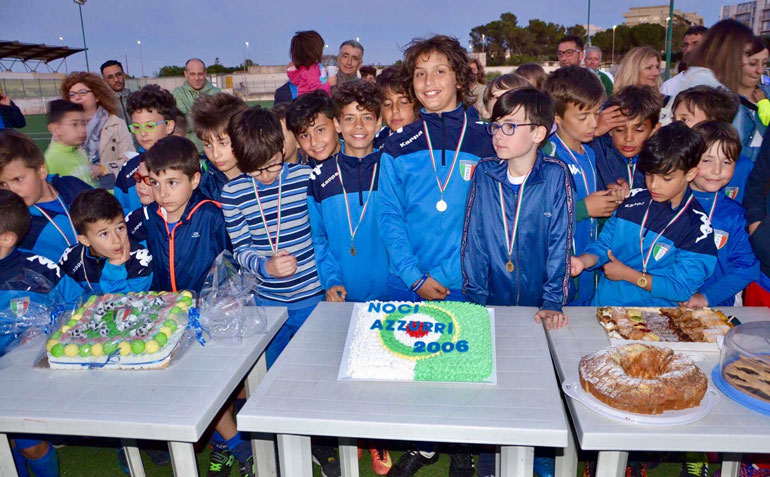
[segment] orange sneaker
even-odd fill
[[[370,448],[369,450],[371,455],[372,465],[373,471],[378,475],[387,475],[392,467],[392,462],[391,458],[387,449]]]

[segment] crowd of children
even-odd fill
[[[481,112],[476,109],[468,56],[456,39],[441,35],[412,41],[405,50],[403,64],[384,69],[373,83],[362,80],[331,87],[320,62],[324,40],[313,31],[298,33],[292,41],[289,75],[300,90],[294,102],[270,110],[252,107],[226,92],[198,98],[191,109],[195,133],[203,145],[204,157],[186,136],[173,95],[151,84],[129,95],[126,108],[140,152],[117,172],[114,190],[93,189],[95,178],[82,147],[87,138],[82,106],[65,100],[52,101],[48,121],[53,140],[45,155],[22,133],[0,130],[0,276],[12,285],[0,293],[3,310],[25,292],[35,300],[50,300],[53,290],[67,304],[90,294],[153,290],[200,290],[214,260],[222,251],[231,250],[239,266],[259,277],[258,298],[262,305],[287,307],[290,315],[265,352],[270,367],[319,301],[451,300],[493,305],[538,307],[534,320],[557,329],[566,324],[565,305],[728,306],[741,303],[741,292],[752,283],[759,295],[770,293],[754,251],[741,201],[754,162],[741,154],[740,138],[729,123],[739,107],[735,95],[702,85],[679,93],[673,105],[674,123],[660,128],[658,121],[664,97],[650,87],[628,86],[608,97],[598,76],[589,69],[569,65],[547,75],[533,64],[489,82],[483,94]],[[236,430],[230,404],[216,420],[209,475],[228,475],[236,461],[243,475],[251,475],[252,449]],[[435,445],[421,442],[394,464],[386,451],[371,443],[372,460],[376,473],[406,477],[436,460]],[[18,437],[14,447],[20,472],[28,464],[38,477],[56,475],[56,453],[48,443]],[[333,448],[313,445],[313,454],[327,475],[340,475]],[[475,470],[467,452],[460,448],[451,458],[450,475],[472,475]],[[494,475],[494,461],[482,454],[478,475]],[[749,220],[755,228],[765,225],[759,210]]]

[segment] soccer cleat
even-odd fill
[[[320,466],[323,477],[341,477],[341,468],[333,447],[327,446],[312,446],[311,449],[313,462]]]
[[[225,448],[216,447],[212,445],[211,448],[209,468],[207,474],[208,477],[229,477],[231,474],[231,470],[235,462],[235,458],[229,450]]]
[[[594,475],[594,470],[595,464],[591,461],[586,460],[585,463],[581,477],[593,477]]]
[[[247,459],[245,463],[239,461],[239,467],[240,477],[254,477],[256,474],[253,455]]]
[[[378,475],[388,475],[388,473],[392,467],[392,461],[389,453],[387,449],[371,448],[370,450],[373,471]]]
[[[454,453],[450,455],[449,477],[473,477],[475,474],[475,469],[472,457],[469,453]]]
[[[626,477],[648,477],[646,465],[644,462],[640,462],[636,461],[637,462],[630,462],[626,469]]]
[[[398,461],[391,469],[389,473],[389,477],[411,477],[424,466],[434,464],[438,459],[438,453],[434,453],[432,457],[428,458],[423,456],[418,450],[414,449],[408,451],[402,455]]]
[[[709,470],[707,462],[683,462],[681,466],[680,473],[680,477],[709,477]]]

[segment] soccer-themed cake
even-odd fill
[[[51,369],[80,369],[87,368],[132,369],[162,368],[167,365],[185,330],[188,320],[188,310],[194,302],[192,293],[188,291],[178,292],[148,292],[91,296],[85,304],[75,311],[67,322],[51,335],[46,344],[47,358]]]
[[[496,382],[493,334],[494,318],[487,308],[475,304],[452,302],[426,302],[422,303],[374,301],[355,305],[347,339],[347,344],[339,375],[340,379],[403,381],[475,382]]]

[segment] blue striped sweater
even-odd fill
[[[270,276],[265,269],[266,262],[273,255],[270,240],[275,244],[278,213],[278,203],[279,179],[267,186],[246,175],[241,176],[225,185],[222,191],[221,199],[227,230],[231,240],[236,259],[240,265],[258,276],[260,280],[259,295],[265,299],[290,304],[295,304],[323,294],[316,267],[307,202],[308,183],[311,170],[308,166],[296,164],[285,164],[281,173],[281,218],[278,249],[287,251],[297,259],[298,268],[295,274],[289,277],[281,278]],[[254,186],[258,190],[265,217],[260,212],[255,193]],[[266,222],[271,236],[266,235],[263,219]]]

